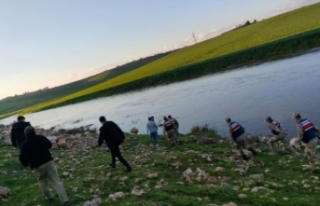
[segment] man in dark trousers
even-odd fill
[[[20,116],[17,118],[18,122],[14,123],[11,130],[11,141],[13,146],[19,149],[21,149],[22,144],[26,139],[26,135],[25,137],[24,131],[26,127],[31,126],[30,122],[25,122],[25,117],[21,116]]]
[[[59,197],[64,206],[70,206],[70,204],[63,184],[60,179],[55,166],[53,159],[49,150],[51,148],[52,144],[47,138],[41,135],[36,135],[35,129],[29,125],[25,130],[25,134],[28,139],[22,144],[21,148],[20,157],[20,161],[22,165],[31,169],[35,171],[35,175],[37,176],[40,187],[45,196],[48,201],[52,201],[52,195],[47,181],[51,182]]]
[[[102,145],[103,141],[105,141],[107,145],[110,150],[112,159],[112,163],[109,165],[114,168],[116,167],[116,158],[118,158],[121,163],[122,163],[126,168],[127,173],[132,171],[132,169],[126,160],[123,158],[119,148],[120,144],[124,141],[125,137],[121,129],[112,121],[107,121],[105,117],[101,116],[99,120],[102,125],[101,129],[100,127],[100,132],[98,142],[98,146]]]

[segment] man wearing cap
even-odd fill
[[[31,126],[28,126],[25,130],[25,134],[27,138],[25,142],[21,146],[20,158],[19,156],[20,161],[23,166],[28,167],[35,171],[35,175],[37,176],[40,187],[45,196],[48,201],[52,201],[52,195],[47,181],[51,182],[59,197],[64,206],[70,206],[68,198],[63,184],[60,179],[55,166],[53,159],[49,150],[51,148],[52,144],[47,138],[41,135],[36,135],[35,129]]]
[[[25,122],[25,117],[21,116],[18,116],[17,120],[19,121],[17,122],[12,125],[11,134],[11,142],[13,146],[19,149],[21,149],[22,144],[26,139],[26,135],[25,137],[24,131],[26,127],[31,126],[30,122]]]
[[[165,134],[167,134],[167,137],[171,143],[171,147],[176,146],[177,143],[175,130],[174,129],[175,127],[172,121],[170,120],[165,116],[164,117],[163,133],[165,137]]]
[[[319,141],[319,131],[313,124],[310,120],[306,119],[302,119],[300,114],[298,113],[294,113],[293,117],[294,121],[297,123],[297,136],[298,142],[302,142],[302,144],[305,148],[305,152],[309,161],[309,165],[307,169],[311,170],[312,172],[315,168],[314,162],[320,164],[320,158],[316,153],[316,147]]]
[[[182,142],[183,141],[181,141],[178,129],[179,129],[179,122],[174,118],[170,115],[168,115],[168,120],[169,118],[170,122],[171,120],[174,126],[174,130],[176,137],[180,144],[181,146]]]
[[[274,136],[270,138],[269,138],[268,142],[267,142],[270,148],[272,154],[276,154],[274,147],[274,145],[275,143],[280,141],[281,142],[284,144],[285,149],[289,150],[295,154],[297,156],[299,156],[299,153],[291,147],[289,143],[286,139],[287,134],[283,131],[280,123],[268,116],[268,117],[265,118],[265,120],[269,128],[273,134]]]
[[[227,125],[228,123],[229,131],[229,137],[235,142],[237,149],[239,149],[244,159],[247,160],[247,159],[241,149],[243,148],[249,150],[252,154],[256,156],[257,154],[257,153],[254,149],[250,147],[245,136],[245,129],[240,124],[236,122],[231,120],[231,118],[227,117],[226,120]]]

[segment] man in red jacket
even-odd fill
[[[114,168],[116,167],[116,158],[118,158],[121,163],[126,167],[126,172],[130,172],[133,170],[132,169],[128,163],[123,157],[120,151],[119,147],[123,142],[125,138],[125,137],[122,131],[117,124],[116,124],[112,121],[107,121],[105,117],[101,116],[99,120],[102,125],[101,129],[100,127],[100,132],[98,142],[98,146],[102,145],[103,141],[105,141],[111,153],[112,163],[109,165]]]

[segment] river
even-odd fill
[[[160,122],[163,116],[170,114],[180,122],[180,131],[187,134],[193,125],[202,125],[207,124],[212,128],[216,129],[220,134],[225,135],[227,129],[224,119],[228,116],[242,124],[248,133],[263,134],[270,134],[264,121],[265,116],[269,115],[281,123],[291,137],[295,136],[295,124],[291,118],[294,112],[299,112],[303,117],[307,117],[320,127],[320,51],[295,57],[266,63],[255,66],[242,68],[215,74],[187,81],[160,86],[129,93],[106,97],[26,115],[26,119],[36,126],[47,128],[53,127],[60,128],[71,128],[93,124],[93,127],[99,128],[99,116],[103,115],[119,124],[124,131],[129,131],[133,127],[137,127],[141,133],[146,133],[147,116],[155,116],[156,121]],[[17,116],[13,116],[0,120],[0,124],[8,124],[14,121]]]

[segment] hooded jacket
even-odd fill
[[[31,169],[36,168],[52,160],[54,160],[53,159],[49,150],[51,148],[52,144],[45,136],[39,135],[31,135],[33,136],[28,137],[26,141],[22,144],[21,149],[19,160],[23,166],[28,167],[28,165]]]
[[[24,131],[26,127],[31,126],[30,122],[17,122],[13,124],[11,131],[11,142],[14,147],[18,147],[20,150],[21,148],[22,143],[26,140],[26,135],[25,137]]]

